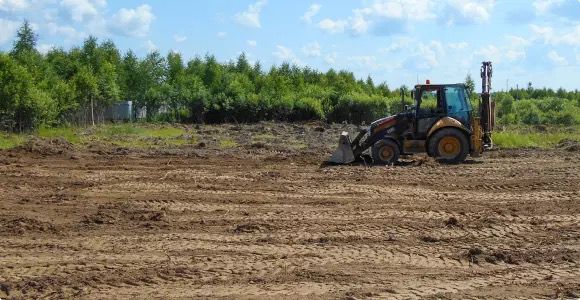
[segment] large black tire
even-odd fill
[[[388,139],[378,140],[373,146],[372,149],[373,164],[390,165],[394,164],[398,161],[400,154],[400,150],[398,144],[392,140]]]
[[[430,138],[428,148],[429,146],[429,154],[441,163],[450,164],[456,164],[464,162],[469,152],[469,144],[466,135],[458,129],[454,128],[446,128],[438,131]]]

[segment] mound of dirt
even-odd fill
[[[56,232],[55,228],[52,224],[44,222],[34,219],[22,217],[15,218],[5,219],[0,220],[0,233],[7,233],[11,234],[22,235],[26,233],[37,232]]]
[[[75,149],[74,146],[63,138],[53,138],[47,139],[34,137],[15,149],[43,155],[56,155],[69,154],[73,153]]]
[[[117,222],[118,218],[118,214],[111,213],[104,211],[98,211],[97,213],[89,216],[85,215],[83,218],[82,223],[89,225],[94,224],[100,225],[107,224],[114,224]]]
[[[137,152],[134,150],[132,150],[128,148],[105,145],[101,143],[90,143],[87,148],[89,152],[100,155],[126,155],[132,152]]]
[[[556,148],[565,150],[571,152],[580,152],[580,141],[568,139],[562,139],[556,146]]]
[[[268,224],[262,224],[250,223],[248,224],[241,224],[236,226],[233,231],[238,234],[243,233],[249,233],[264,232],[272,230],[272,226]]]
[[[167,222],[167,215],[165,211],[128,211],[124,214],[128,215],[130,220],[139,221],[144,221],[163,222]]]

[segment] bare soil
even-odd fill
[[[321,161],[330,153],[343,126],[268,124],[190,128],[200,138],[199,145],[136,151],[96,145],[82,149],[58,140],[34,142],[23,148],[0,152],[0,299],[61,299],[65,298],[108,299],[226,298],[233,299],[363,299],[370,298],[399,299],[487,299],[574,298],[580,296],[580,152],[562,149],[493,151],[460,165],[440,165],[427,157],[406,158],[401,165],[391,167],[358,165],[321,167]],[[225,136],[236,141],[237,147],[222,149],[218,141]]]

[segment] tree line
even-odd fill
[[[376,84],[370,76],[364,80],[356,78],[352,72],[331,70],[326,72],[284,63],[265,70],[259,62],[251,64],[243,53],[235,60],[224,63],[218,62],[214,56],[208,55],[185,61],[179,53],[171,52],[163,57],[157,50],[139,58],[131,51],[122,54],[111,40],[100,42],[94,37],[87,38],[80,46],[67,50],[55,48],[42,55],[36,48],[37,38],[29,23],[25,21],[19,30],[11,51],[0,53],[0,129],[18,131],[33,129],[39,126],[54,126],[103,122],[104,111],[117,102],[131,100],[136,111],[145,110],[147,121],[207,123],[232,122],[253,122],[265,120],[299,121],[308,120],[321,120],[332,122],[368,123],[380,117],[400,111],[402,107],[399,89],[391,90],[386,83]],[[579,123],[580,92],[575,91],[535,89],[530,86],[526,89],[518,89],[495,94],[498,104],[498,114],[501,122],[534,124],[545,123],[570,125]],[[468,85],[474,93],[474,82],[468,78]],[[408,95],[408,89],[403,85],[404,92]]]

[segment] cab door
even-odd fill
[[[466,91],[464,87],[460,86],[450,86],[444,88],[445,102],[446,107],[447,115],[459,121],[468,128],[470,128],[471,107],[466,95]]]

